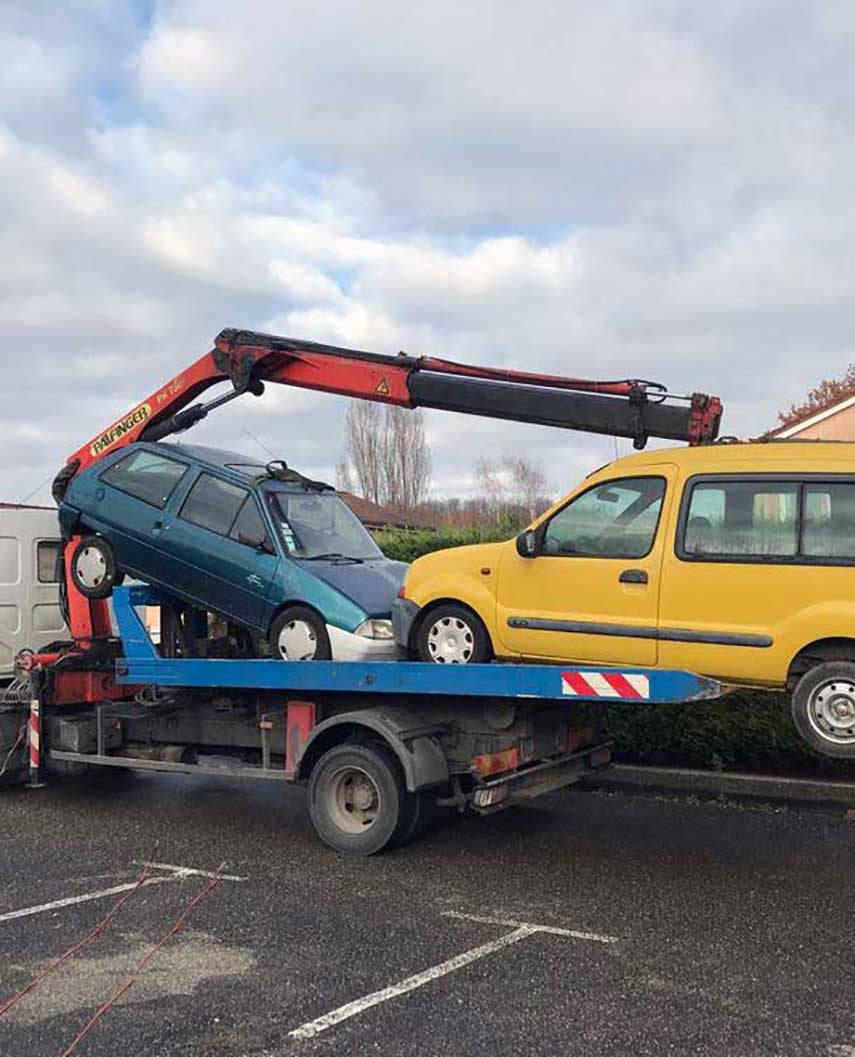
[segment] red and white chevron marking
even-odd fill
[[[624,673],[606,670],[599,672],[562,671],[562,691],[565,696],[613,698],[646,700],[650,698],[650,681],[648,676],[640,673]]]
[[[40,704],[37,699],[33,699],[31,706],[29,726],[29,750],[30,764],[31,768],[36,769],[40,767],[41,748],[40,729]]]

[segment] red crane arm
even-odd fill
[[[158,440],[188,428],[215,408],[246,392],[261,395],[265,383],[283,384],[408,407],[433,407],[473,414],[630,437],[641,447],[650,435],[697,444],[716,438],[723,407],[717,397],[695,394],[690,397],[675,397],[660,384],[638,380],[596,381],[461,364],[442,359],[389,356],[246,331],[224,330],[216,339],[212,350],[92,439],[71,457],[56,481],[60,496],[71,478],[107,454],[138,440]],[[207,404],[193,404],[209,387],[230,381],[231,390]]]

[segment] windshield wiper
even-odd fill
[[[334,561],[356,563],[360,564],[364,562],[363,558],[345,555],[337,552],[331,552],[318,555],[313,555],[302,560],[308,561],[329,560]]]

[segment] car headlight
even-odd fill
[[[393,638],[393,629],[391,620],[383,619],[369,619],[364,622],[355,630],[355,634],[365,638],[389,640]]]

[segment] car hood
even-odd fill
[[[300,561],[301,567],[333,587],[363,609],[368,617],[389,616],[398,591],[404,580],[408,567],[406,563],[383,559],[369,560],[359,563],[332,559],[328,560]]]

